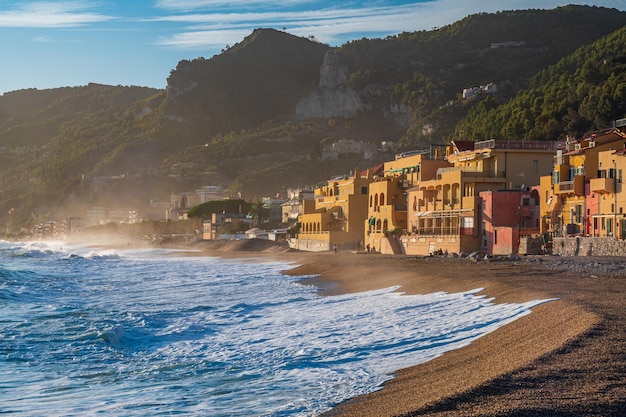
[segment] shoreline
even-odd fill
[[[337,405],[322,416],[451,416],[554,415],[555,411],[578,415],[624,415],[626,408],[626,339],[624,331],[626,327],[626,271],[614,272],[621,259],[530,257],[515,261],[474,263],[464,259],[421,258],[395,255],[340,253],[221,251],[206,250],[203,254],[217,257],[283,261],[295,265],[282,273],[297,276],[315,275],[302,283],[317,285],[323,295],[365,291],[400,285],[399,291],[407,293],[460,292],[482,287],[480,294],[494,298],[495,303],[519,303],[537,299],[556,299],[533,308],[531,313],[514,321],[460,349],[454,350],[425,363],[401,369],[378,391],[350,399]]]
[[[482,287],[481,295],[494,298],[495,303],[519,303],[539,299],[555,299],[532,308],[531,313],[512,322],[462,348],[448,352],[428,362],[398,370],[380,390],[350,399],[337,405],[322,416],[455,416],[552,415],[556,412],[571,415],[626,415],[626,409],[626,316],[626,272],[620,265],[621,259],[538,257],[523,257],[519,261],[491,262],[471,262],[466,259],[423,258],[395,255],[290,251],[272,245],[247,243],[248,246],[214,246],[208,245],[150,246],[154,248],[189,249],[188,255],[248,260],[252,262],[279,261],[294,265],[282,273],[297,276],[315,276],[301,282],[317,286],[323,295],[357,292],[397,286],[405,293],[462,292]]]
[[[502,375],[520,368],[557,349],[587,331],[599,322],[599,317],[567,301],[556,299],[533,308],[532,313],[482,337],[468,346],[445,354],[428,362],[398,370],[394,378],[385,384],[381,390],[345,401],[323,416],[389,416],[406,415],[436,404],[461,393],[470,391]],[[330,255],[316,257],[327,264],[309,263],[284,272],[291,275],[307,275],[319,273],[321,282],[332,282],[338,286],[324,294],[363,291],[398,285],[402,286],[399,291],[411,294],[442,291],[451,292],[463,292],[478,288],[484,288],[479,294],[494,298],[495,303],[512,302],[519,303],[539,299],[553,299],[555,295],[519,286],[519,281],[504,276],[515,270],[517,277],[524,270],[524,266],[508,263],[478,265],[463,261],[389,257],[382,255],[344,255],[339,261],[345,265],[331,265],[337,259]],[[358,277],[372,270],[379,270],[377,276],[362,278]],[[382,274],[381,268],[390,270]],[[541,271],[533,271],[531,275]]]

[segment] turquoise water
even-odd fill
[[[52,243],[0,243],[0,413],[22,416],[78,416],[108,414],[120,416],[175,415],[246,416],[307,416],[319,414],[346,399],[379,389],[395,370],[423,362],[459,347],[526,314],[542,300],[521,304],[494,304],[493,300],[472,292],[453,294],[402,295],[396,288],[330,297],[319,296],[317,288],[297,283],[303,278],[282,275],[280,271],[292,266],[281,262],[245,262],[204,257],[184,257],[158,250],[101,251]]]

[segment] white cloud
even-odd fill
[[[431,28],[434,20],[432,14],[428,12],[430,3],[419,3],[411,5],[391,7],[335,9],[281,12],[237,13],[221,13],[174,15],[161,17],[155,20],[183,23],[188,23],[187,32],[174,35],[170,38],[163,38],[160,44],[184,47],[197,47],[202,45],[203,39],[210,39],[213,46],[219,31],[226,30],[224,37],[231,44],[238,42],[243,38],[232,38],[246,29],[248,34],[251,29],[262,27],[286,28],[288,32],[300,36],[315,36],[319,41],[332,44],[354,33],[378,33],[384,35]]]
[[[348,2],[353,6],[341,8],[342,2],[333,2],[333,8],[319,9],[306,9],[307,0],[293,0],[291,4],[299,3],[303,10],[293,11],[226,12],[180,14],[160,17],[154,20],[188,24],[187,28],[169,38],[162,38],[159,44],[181,47],[196,47],[232,44],[241,41],[240,33],[248,33],[252,29],[261,27],[286,28],[288,32],[300,36],[315,36],[319,41],[333,45],[367,34],[368,37],[384,36],[413,31],[426,30],[450,24],[474,13],[521,9],[537,8],[548,9],[576,2],[575,0],[512,0],[504,3],[500,0],[435,0],[395,6],[363,7],[354,7],[354,2]],[[232,9],[238,6],[268,5],[273,2],[262,0],[229,1],[221,0],[159,0],[157,4],[161,8],[183,10],[197,10],[211,6],[230,5]],[[594,1],[594,5],[611,7],[615,0]],[[291,3],[282,1],[281,7]],[[221,39],[225,41],[221,44],[215,39]],[[590,2],[579,1],[580,5]]]
[[[12,10],[0,11],[0,27],[20,27],[39,28],[72,27],[79,26],[91,23],[106,21],[113,18],[102,14],[87,11],[93,8],[92,4],[80,1],[68,1],[66,2],[35,2],[23,4],[20,8],[16,8]]]
[[[312,0],[282,0],[279,4],[274,0],[157,0],[156,7],[164,9],[186,11],[220,7],[226,7],[230,9],[255,7],[262,6],[270,6],[274,8],[312,3]]]
[[[206,47],[221,48],[227,45],[232,45],[240,41],[251,33],[248,29],[229,29],[227,30],[215,30],[199,31],[180,33],[160,40],[158,44],[166,46],[171,46],[181,48],[202,48]]]

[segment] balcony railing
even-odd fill
[[[562,193],[573,192],[574,188],[574,181],[563,181],[558,183],[558,191]]]
[[[443,174],[449,172],[462,172],[470,176],[479,177],[484,177],[501,178],[505,178],[505,171],[499,171],[491,169],[486,169],[477,167],[461,166],[459,167],[455,167],[439,168],[437,171],[437,179],[441,179]]]
[[[562,181],[554,185],[555,194],[567,194],[584,195],[584,175],[575,175],[574,180],[568,181]]]
[[[524,149],[547,150],[553,150],[562,149],[565,147],[565,143],[561,142],[547,141],[497,141],[492,139],[490,140],[474,142],[474,150],[495,148],[504,149]]]

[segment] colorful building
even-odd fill
[[[480,142],[453,141],[447,148],[447,159],[453,166],[446,168],[439,168],[434,179],[422,181],[408,192],[408,229],[410,233],[401,238],[405,253],[426,255],[437,250],[452,252],[466,252],[481,251],[483,243],[483,224],[480,216],[481,208],[480,192],[502,190],[526,190],[527,184],[531,185],[538,184],[541,176],[551,172],[554,152],[561,144],[554,142],[521,142],[488,140]]]
[[[396,155],[395,160],[384,163],[382,175],[375,177],[375,181],[369,185],[369,198],[367,220],[364,239],[365,245],[369,245],[369,249],[392,254],[403,253],[403,249],[395,237],[389,238],[389,234],[399,234],[407,230],[407,203],[406,194],[408,189],[413,187],[421,181],[434,178],[439,168],[451,166],[438,151],[439,147],[429,150],[409,152]]]
[[[551,176],[540,178],[541,195],[542,232],[554,237],[573,236],[615,236],[615,227],[621,228],[617,221],[621,216],[617,207],[617,194],[621,192],[622,159],[618,156],[626,144],[626,135],[616,128],[594,133],[578,140],[569,140],[564,150],[557,151]]]
[[[588,221],[587,236],[603,237],[614,236],[622,239],[626,238],[626,194],[622,186],[623,182],[623,174],[626,170],[626,149],[622,149],[605,151],[598,154],[598,165],[597,178],[591,178],[589,187],[590,193],[586,199],[586,204],[589,212]]]
[[[538,186],[533,189],[486,191],[480,193],[481,204],[482,240],[481,252],[497,255],[506,255],[518,252],[520,240],[523,236],[534,236],[540,234],[540,211]]]
[[[296,249],[312,251],[328,251],[336,245],[340,249],[346,249],[357,250],[363,247],[364,227],[368,211],[368,188],[373,179],[373,173],[371,169],[361,173],[357,168],[353,174],[332,179],[325,185],[314,190],[314,207],[310,212],[307,206],[303,206],[304,212],[299,216],[300,229],[295,245]]]

